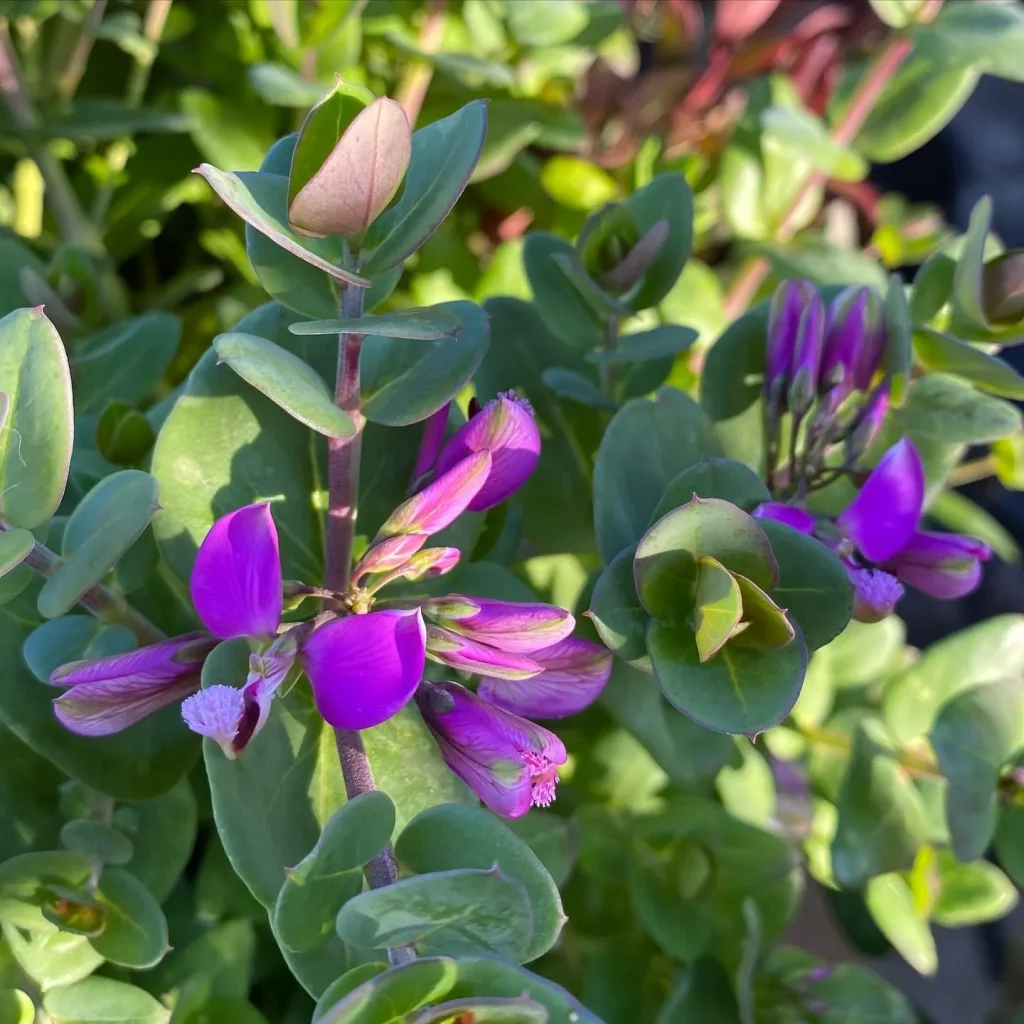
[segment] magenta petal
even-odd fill
[[[354,580],[358,581],[367,574],[389,572],[403,565],[423,547],[429,537],[426,533],[414,534],[400,534],[386,538],[372,545],[362,557],[352,574]]]
[[[413,486],[427,474],[433,466],[442,447],[449,416],[451,403],[448,402],[423,422],[423,433],[412,475]]]
[[[432,660],[460,671],[507,679],[522,679],[539,674],[544,669],[540,664],[523,654],[502,651],[490,646],[436,625],[429,625],[427,629],[427,651]]]
[[[963,597],[973,592],[981,582],[982,570],[979,561],[968,561],[957,566],[942,568],[899,563],[893,570],[900,580],[916,589],[935,598],[947,600]]]
[[[854,605],[853,618],[858,621],[870,623],[877,622],[889,615],[903,595],[904,590],[897,579],[889,573],[880,569],[861,568],[847,564],[847,572],[854,589]]]
[[[424,615],[458,633],[506,652],[526,653],[548,647],[569,635],[575,627],[575,620],[571,613],[558,607],[539,603],[514,602],[456,595],[428,600],[423,607]]]
[[[459,462],[428,486],[400,505],[380,528],[377,540],[401,534],[434,534],[445,528],[463,513],[488,479],[492,464],[490,452],[482,451],[471,455]]]
[[[193,603],[199,616],[210,631],[222,639],[250,636],[267,638],[276,634],[283,607],[282,576],[277,533],[268,502],[244,507],[217,520],[200,546],[191,575],[191,591]]]
[[[805,510],[777,502],[764,502],[755,509],[752,514],[755,518],[769,519],[780,522],[804,534],[813,534],[816,524],[815,517]]]
[[[920,456],[910,439],[903,439],[887,451],[866,481],[855,499],[842,513],[837,523],[869,562],[884,562],[894,557],[909,543],[915,532],[923,509],[925,490],[925,476]]]
[[[57,718],[69,731],[88,736],[104,736],[122,731],[164,707],[181,700],[199,687],[199,675],[198,671],[166,679],[157,679],[143,675],[79,683],[71,688],[53,702]]]
[[[612,654],[602,647],[582,638],[568,637],[549,648],[531,653],[531,658],[545,666],[543,673],[525,680],[504,680],[487,677],[482,679],[477,691],[480,697],[507,711],[530,718],[562,718],[578,713],[598,699],[606,684],[612,670]]]
[[[411,611],[387,610],[335,620],[315,631],[302,648],[302,659],[311,683],[318,708],[326,721],[337,728],[364,729],[380,724],[398,713],[412,697],[422,678],[425,662],[425,631],[421,613],[416,609]]]
[[[437,472],[442,474],[472,453],[486,450],[491,452],[492,466],[486,482],[467,507],[473,511],[484,511],[504,501],[522,485],[535,469],[540,453],[541,439],[529,404],[511,395],[500,395],[469,420],[449,441],[438,458]]]
[[[971,536],[927,531],[917,531],[906,546],[902,549],[895,561],[899,563],[910,563],[922,566],[942,566],[969,560],[987,561],[991,556],[991,548],[984,542]]]
[[[461,778],[477,795],[490,810],[501,816],[512,819],[525,815],[532,806],[532,782],[529,769],[522,760],[510,761],[496,770],[483,766],[462,750],[440,736],[435,736],[442,756],[449,769]]]
[[[206,657],[217,643],[206,634],[197,632],[101,659],[75,661],[61,666],[53,672],[50,681],[53,685],[72,686],[88,683],[127,680],[156,683],[172,681],[181,676],[193,674],[200,670]]]

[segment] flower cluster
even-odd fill
[[[458,594],[424,598],[380,600],[387,584],[446,574],[460,561],[458,549],[424,545],[468,509],[482,511],[504,501],[534,471],[541,441],[528,404],[503,394],[477,413],[445,443],[446,408],[427,423],[415,473],[415,493],[389,516],[354,569],[345,594],[284,582],[275,525],[268,503],[246,506],[217,519],[198,551],[189,583],[194,607],[207,632],[186,635],[125,654],[61,666],[50,681],[69,688],[55,702],[57,716],[71,731],[102,736],[126,728],[162,707],[182,700],[182,716],[190,729],[215,741],[229,758],[237,757],[263,726],[282,684],[304,672],[320,713],[328,724],[344,730],[372,728],[399,713],[414,697],[447,762],[496,812],[513,817],[553,800],[557,766],[566,761],[565,749],[555,736],[522,716],[554,718],[575,714],[598,698],[611,670],[611,655],[598,645],[572,635],[576,620],[566,610],[539,603],[511,602]],[[209,680],[200,688],[204,660],[219,641],[246,638],[251,648],[248,677],[241,688]],[[285,592],[328,599],[326,610],[311,620],[282,623]],[[424,681],[426,660],[481,678],[476,692],[454,682]]]
[[[847,508],[833,521],[805,510],[809,493],[857,470],[859,460],[878,437],[888,409],[889,382],[883,371],[887,338],[880,296],[867,287],[845,289],[826,307],[811,284],[792,280],[781,285],[773,299],[767,343],[764,393],[769,442],[768,484],[779,500],[763,503],[753,515],[774,519],[821,540],[842,559],[855,592],[854,618],[875,622],[889,614],[902,596],[904,583],[937,598],[953,599],[971,592],[981,580],[980,563],[991,557],[988,546],[975,538],[920,530],[925,502],[925,473],[920,454],[910,439],[900,440],[885,453]],[[780,466],[781,436],[788,432],[788,457]],[[833,456],[843,444],[841,461]]]

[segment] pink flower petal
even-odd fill
[[[460,671],[485,675],[506,679],[521,679],[540,674],[543,666],[526,655],[503,651],[436,625],[429,625],[427,629],[427,651],[432,660]]]
[[[752,515],[756,518],[769,519],[780,522],[804,534],[813,534],[816,523],[815,517],[810,513],[804,510],[778,502],[771,501],[763,503],[753,510]]]
[[[515,602],[457,595],[428,600],[423,607],[424,615],[448,628],[472,639],[507,652],[526,653],[548,647],[569,635],[575,627],[575,620],[571,613],[558,607],[539,603]]]
[[[88,736],[105,736],[124,730],[166,706],[180,701],[199,687],[199,671],[163,680],[142,676],[78,683],[54,701],[54,710],[59,721],[72,732]]]

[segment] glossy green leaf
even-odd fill
[[[285,64],[273,62],[260,62],[249,67],[247,76],[249,83],[265,102],[278,106],[304,108],[317,101],[322,91],[320,86],[306,81]]]
[[[886,290],[887,274],[876,260],[857,250],[836,245],[817,233],[808,231],[786,245],[771,243],[750,243],[750,251],[768,259],[776,276],[781,278],[790,277],[806,279],[821,287],[855,284],[870,286],[882,292]]]
[[[897,743],[904,746],[929,733],[942,706],[971,686],[1019,677],[1024,670],[1024,615],[1003,615],[965,628],[930,645],[917,660],[889,682],[884,691],[882,708],[885,724]]]
[[[2,926],[4,940],[18,967],[44,991],[59,986],[72,985],[91,974],[103,963],[103,959],[92,948],[87,937],[67,932],[24,932],[6,923]]]
[[[30,997],[23,991],[8,988],[0,990],[0,1024],[33,1024],[35,1017],[35,1007]]]
[[[1012,881],[994,865],[984,860],[961,863],[947,850],[939,850],[937,854],[937,868],[939,879],[939,890],[931,909],[931,918],[942,927],[968,927],[999,919],[1007,915],[1018,902],[1017,891]]]
[[[559,205],[575,210],[592,211],[615,198],[619,190],[614,178],[600,166],[584,158],[567,154],[556,154],[547,160],[540,174],[540,182],[544,189]]]
[[[1001,866],[1018,887],[1024,887],[1024,807],[1012,803],[1001,807],[994,839],[995,849]]]
[[[947,782],[946,810],[952,847],[958,858],[964,861],[975,860],[984,854],[995,831],[997,815],[997,786],[1000,770],[1024,745],[1024,690],[1017,679],[971,687],[949,700],[941,710],[929,735]]]
[[[838,802],[838,825],[832,844],[832,869],[837,883],[844,888],[858,888],[877,875],[909,869],[926,837],[924,812],[920,796],[911,778],[899,763],[879,723],[866,720],[854,732],[853,746]]]
[[[982,270],[985,257],[985,250],[992,221],[993,206],[991,197],[983,196],[973,207],[961,251],[957,260],[952,283],[952,302],[955,316],[977,331],[988,333],[988,324],[984,309],[984,301],[982,289]]]
[[[92,616],[83,614],[65,616],[43,623],[30,634],[23,647],[23,656],[29,669],[40,682],[49,683],[53,671],[65,663],[89,657],[99,657],[131,650],[137,646],[137,641],[131,631],[121,625],[107,626]]]
[[[17,528],[0,534],[0,577],[5,576],[24,561],[34,546],[35,538],[28,530]]]
[[[920,327],[927,324],[939,313],[949,300],[956,266],[956,261],[945,252],[937,251],[930,255],[915,274],[912,291],[909,301],[914,327]]]
[[[835,179],[854,182],[862,180],[868,172],[868,164],[859,154],[839,143],[831,136],[825,124],[810,112],[802,108],[775,106],[763,112],[760,119],[763,130],[762,146],[776,147],[804,158],[814,167]]]
[[[937,971],[938,957],[934,939],[927,921],[917,909],[911,889],[901,875],[893,873],[877,876],[869,881],[866,888],[866,903],[873,919],[880,930],[909,964],[920,974],[931,975]]]
[[[387,338],[432,341],[458,337],[463,325],[458,313],[449,306],[440,305],[432,307],[398,310],[382,314],[351,319],[333,319],[309,322],[299,321],[290,326],[291,333],[298,335],[336,335],[342,332]]]
[[[369,420],[390,426],[402,426],[424,420],[455,397],[470,380],[486,353],[490,338],[488,317],[480,307],[470,302],[458,301],[434,307],[442,317],[447,312],[461,323],[457,337],[437,341],[411,340],[399,337],[371,336],[364,338],[360,354],[362,411]]]
[[[678,984],[669,995],[660,1012],[655,1024],[676,1024],[682,1020],[690,1024],[741,1024],[734,991],[728,974],[717,960],[711,957],[704,957],[689,965]]]
[[[686,178],[680,173],[665,173],[655,177],[644,187],[633,193],[624,202],[641,236],[662,218],[668,222],[669,232],[662,249],[641,280],[638,291],[628,300],[631,308],[638,311],[655,306],[665,298],[677,282],[692,251],[694,226],[693,196]]]
[[[497,865],[501,872],[523,885],[531,908],[532,935],[518,956],[524,962],[529,962],[544,954],[555,944],[565,921],[561,900],[554,881],[528,846],[488,811],[478,807],[451,805],[440,805],[425,810],[406,826],[396,842],[396,853],[403,864],[419,875],[460,868],[487,869]]]
[[[829,1024],[865,1024],[869,1021],[888,1024],[917,1024],[919,1018],[902,992],[871,971],[856,964],[836,964],[830,976],[814,983],[814,996],[830,1007],[825,1019]]]
[[[47,521],[60,504],[68,477],[73,439],[73,411],[71,381],[65,349],[60,337],[41,309],[20,309],[0,319],[0,391],[8,397],[7,415],[0,431],[0,513],[10,526],[32,529]]]
[[[602,337],[602,318],[555,261],[554,256],[562,256],[569,260],[576,259],[572,244],[547,232],[531,232],[526,238],[523,249],[523,263],[533,296],[534,306],[550,330],[560,341],[576,350],[587,350],[597,347]]]
[[[134,850],[130,840],[120,831],[101,822],[85,819],[78,819],[67,822],[61,830],[61,840],[64,846],[70,849],[95,856],[106,864],[119,865],[127,864],[133,858]]]
[[[182,332],[181,319],[169,313],[156,311],[126,320],[77,341],[71,363],[77,413],[100,412],[110,402],[123,402],[133,406],[149,396],[166,371],[180,344]]]
[[[672,324],[663,324],[648,330],[620,336],[615,348],[592,351],[586,354],[587,361],[599,365],[627,365],[649,361],[675,355],[692,347],[699,334],[693,328]]]
[[[683,393],[673,388],[660,388],[654,399],[632,399],[615,415],[602,437],[594,468],[594,521],[601,554],[607,563],[623,549],[638,542],[649,525],[653,513],[670,482],[684,470],[695,464],[705,455],[718,455],[718,447],[710,427],[696,404]]]
[[[984,391],[1007,398],[1024,399],[1024,378],[1006,362],[950,335],[926,327],[914,334],[914,348],[919,361],[929,369],[940,372],[946,372],[968,380]]]
[[[761,477],[742,463],[728,459],[702,458],[700,462],[684,470],[670,482],[653,513],[650,520],[652,524],[669,512],[690,502],[693,497],[722,499],[746,511],[751,511],[758,505],[770,499],[770,494]]]
[[[1024,74],[1019,61],[1020,48],[1024,43],[1024,14],[1015,5],[1002,3],[997,0],[982,0],[978,3],[945,5],[931,24],[917,28],[914,33],[915,45],[934,60],[947,66],[972,65],[982,72],[1015,81],[1024,80]]]
[[[742,602],[742,628],[735,634],[735,643],[739,646],[764,651],[772,651],[789,643],[795,638],[795,630],[784,611],[758,586],[743,576],[736,574],[735,579],[740,591]]]
[[[706,555],[714,558],[731,571],[745,576],[769,592],[778,580],[778,568],[767,537],[755,520],[737,507],[719,499],[694,498],[687,504],[668,513],[654,524],[640,539],[634,562],[634,572],[638,594],[644,607],[658,619],[677,620],[689,615],[694,605],[698,559]]]
[[[281,248],[339,281],[366,287],[369,283],[366,278],[340,267],[337,262],[340,255],[333,240],[322,240],[296,235],[287,225],[287,178],[264,172],[224,172],[204,162],[197,170],[229,208],[247,223]]]
[[[85,979],[73,985],[54,989],[43,998],[43,1008],[57,1024],[168,1024],[171,1012],[144,990],[120,981],[101,977]]]
[[[798,634],[793,642],[774,651],[764,652],[728,645],[709,661],[701,663],[692,631],[684,625],[652,622],[648,629],[647,644],[655,674],[668,701],[699,724],[719,732],[753,735],[779,723],[791,709],[799,694],[806,669],[807,653],[802,637]]]
[[[718,653],[732,635],[740,620],[743,610],[740,588],[733,576],[715,558],[704,556],[697,559],[697,569],[694,618],[695,640],[700,661],[705,662]]]
[[[949,444],[980,444],[1009,436],[1021,428],[1021,415],[1014,406],[1001,399],[981,394],[969,384],[947,374],[931,373],[912,382],[904,407],[894,413],[894,421],[898,428],[914,437]]]
[[[355,431],[355,425],[347,414],[335,406],[333,397],[317,371],[292,353],[268,340],[252,334],[233,332],[216,337],[213,346],[219,361],[225,363],[241,377],[295,419],[321,434],[335,438],[351,437]]]
[[[735,737],[735,748],[739,755],[739,765],[729,764],[720,771],[715,780],[715,789],[722,804],[733,817],[763,828],[769,827],[777,811],[776,785],[772,769],[764,756],[745,738]]]
[[[127,871],[116,868],[106,868],[102,874],[95,897],[106,912],[106,924],[101,934],[90,939],[93,949],[111,963],[138,970],[152,968],[169,950],[167,922],[157,901],[145,886]]]
[[[834,639],[848,624],[853,610],[853,592],[847,573],[838,558],[820,542],[774,520],[758,520],[760,527],[769,540],[773,555],[778,565],[778,582],[770,591],[771,597],[778,606],[786,610],[789,618],[799,625],[809,650],[813,651]]]
[[[451,115],[428,125],[413,134],[411,162],[406,176],[404,188],[397,201],[369,227],[364,243],[363,272],[372,276],[403,262],[425,242],[446,217],[462,193],[479,158],[486,132],[486,104],[480,100],[473,100]]]
[[[414,944],[425,954],[446,951],[451,954],[489,952],[513,959],[522,957],[531,940],[532,928],[530,904],[524,886],[495,867],[491,869],[459,869],[415,876],[395,883],[385,888],[368,891],[349,901],[338,914],[337,925],[340,936],[357,947],[374,949]]]
[[[63,537],[63,561],[55,573],[47,579],[39,594],[38,605],[40,613],[47,618],[55,618],[68,612],[85,592],[98,584],[139,538],[148,525],[157,507],[157,482],[151,475],[135,470],[124,470],[107,477],[94,487],[78,506],[68,522]]]
[[[603,643],[620,659],[646,671],[650,671],[650,663],[646,650],[646,631],[649,618],[638,597],[633,574],[634,546],[621,551],[604,570],[595,585],[591,601],[590,616]]]
[[[273,911],[275,936],[290,950],[303,951],[317,946],[334,932],[335,919],[343,904],[363,890],[362,867],[386,846],[394,829],[395,817],[394,805],[385,793],[375,791],[361,794],[341,806],[327,821],[315,847],[299,864],[287,871]]]
[[[593,408],[618,409],[617,403],[602,393],[596,384],[588,377],[581,373],[561,367],[551,367],[544,371],[542,377],[545,383],[555,394],[561,398]]]
[[[148,419],[136,409],[124,402],[111,402],[104,409],[97,422],[96,443],[99,453],[110,462],[119,465],[131,465],[141,462],[155,442],[156,433]]]
[[[505,823],[509,829],[527,844],[548,873],[558,889],[564,886],[571,876],[575,865],[577,841],[577,830],[575,822],[556,813],[533,808],[528,815]]]
[[[555,46],[566,43],[578,36],[588,24],[589,16],[586,4],[573,0],[564,3],[559,0],[540,0],[536,8],[529,14],[513,7],[509,9],[507,16],[508,29],[516,41],[524,47],[538,47]]]
[[[889,280],[885,295],[885,315],[887,338],[883,358],[884,367],[890,378],[890,401],[896,406],[901,406],[906,398],[913,358],[912,337],[912,319],[904,284],[898,274],[893,274]]]

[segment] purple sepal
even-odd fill
[[[799,532],[806,534],[813,534],[816,524],[815,516],[805,510],[778,502],[771,501],[760,504],[752,513],[753,517],[773,520],[784,524]]]
[[[507,652],[526,653],[548,647],[571,634],[575,626],[574,616],[566,610],[546,604],[504,601],[458,595],[449,595],[442,598],[430,599],[423,604],[424,615],[430,620],[471,639]]]
[[[820,379],[821,392],[836,388],[843,397],[854,390],[867,391],[881,363],[886,340],[883,305],[880,296],[871,288],[864,286],[851,286],[840,293],[829,306]]]
[[[789,280],[780,284],[773,295],[768,323],[764,383],[765,391],[775,414],[784,410],[783,397],[788,386],[793,363],[800,320],[804,309],[817,295],[815,288],[809,281]]]
[[[981,563],[991,558],[991,549],[983,542],[969,536],[917,531],[907,546],[894,558],[885,563],[883,567],[904,582],[918,590],[940,599],[955,599],[973,592],[979,584],[982,576]]]
[[[379,611],[337,619],[316,630],[303,646],[301,657],[320,712],[329,724],[341,729],[362,729],[376,726],[398,713],[412,697],[422,677],[425,663],[425,628],[419,609]]]
[[[544,666],[542,673],[525,680],[505,680],[484,676],[476,692],[480,697],[507,711],[530,718],[564,718],[578,713],[597,700],[604,688],[612,670],[613,655],[603,647],[578,637],[567,637],[548,648],[530,653],[530,657]]]
[[[815,293],[812,299],[805,304],[798,326],[788,393],[789,408],[801,416],[811,405],[817,393],[824,341],[825,309],[819,296]]]
[[[889,407],[889,385],[886,381],[871,394],[858,416],[857,423],[849,437],[848,450],[851,461],[855,461],[858,457],[870,448],[882,429]]]
[[[269,638],[274,636],[280,622],[283,607],[282,576],[277,533],[268,502],[244,507],[217,520],[200,546],[193,568],[190,587],[193,603],[200,618],[212,633],[222,639],[244,637]]]
[[[426,629],[427,654],[432,660],[463,672],[473,673],[505,679],[522,679],[537,675],[544,669],[542,665],[523,654],[502,651],[440,626],[431,624]]]
[[[541,440],[529,403],[509,393],[494,399],[457,431],[442,450],[437,462],[437,473],[444,473],[472,453],[486,450],[492,454],[492,464],[486,482],[467,507],[473,511],[484,511],[504,501],[521,486],[532,473],[539,459]]]
[[[911,541],[922,513],[925,493],[925,477],[920,455],[911,441],[904,438],[887,451],[865,482],[855,499],[842,513],[837,520],[839,527],[853,542],[866,559],[875,563],[882,563],[894,557]]]
[[[493,812],[509,818],[521,817],[533,806],[548,806],[554,799],[558,765],[566,763],[567,755],[563,744],[553,733],[523,718],[500,709],[455,683],[426,683],[417,694],[417,702],[428,726],[436,737],[441,753],[449,767],[469,785]]]

